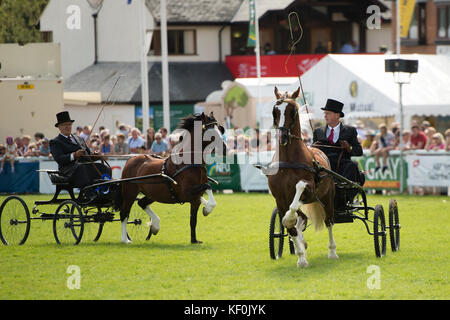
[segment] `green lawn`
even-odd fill
[[[189,205],[169,205],[155,204],[151,206],[161,219],[161,231],[149,241],[127,245],[120,243],[120,222],[106,224],[101,238],[97,243],[84,241],[77,246],[55,244],[51,222],[32,221],[30,236],[23,246],[0,246],[0,299],[267,299],[449,299],[450,288],[448,280],[449,264],[449,197],[423,197],[397,196],[401,226],[401,248],[399,252],[391,252],[388,239],[387,257],[375,258],[372,237],[368,235],[362,222],[356,221],[352,224],[335,225],[334,232],[339,260],[327,260],[328,233],[325,229],[317,234],[311,226],[304,234],[308,243],[308,269],[296,268],[296,257],[288,254],[287,245],[282,259],[275,261],[270,259],[268,249],[268,233],[270,216],[275,200],[268,194],[252,193],[248,194],[216,194],[217,208],[206,218],[199,212],[197,232],[201,245],[191,245],[189,233]],[[68,290],[67,281],[71,274],[66,271],[73,265],[80,267],[81,289]],[[374,274],[367,272],[373,264],[379,269],[380,289],[370,289],[366,283]],[[369,205],[383,204],[387,218],[389,197],[369,195]],[[49,199],[47,195],[23,195],[31,210],[35,199]],[[141,210],[136,203],[133,210]]]

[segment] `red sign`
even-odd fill
[[[301,75],[308,70],[323,58],[327,54],[302,54],[298,55],[263,55],[260,57],[261,67],[261,77],[294,77],[298,76],[296,65],[298,66],[298,70]],[[247,56],[227,56],[225,62],[228,68],[235,78],[250,78],[257,77],[256,62],[256,56],[245,55]]]

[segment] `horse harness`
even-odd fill
[[[172,175],[169,174],[167,168],[167,160],[170,158],[166,158],[164,162],[162,167],[161,172],[162,173],[174,179],[180,174],[186,170],[192,168],[201,168],[205,170],[206,172],[206,165],[202,164],[192,164],[182,167],[179,169]],[[180,201],[178,196],[174,188],[173,187],[171,182],[165,179],[164,181],[168,188],[171,195],[171,199],[176,202],[182,204],[185,202]],[[177,168],[177,165],[175,165],[175,168]]]

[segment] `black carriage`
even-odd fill
[[[47,173],[56,190],[51,200],[36,201],[30,213],[26,203],[20,196],[14,195],[8,196],[2,203],[0,207],[0,239],[4,245],[15,244],[21,245],[25,243],[30,233],[31,220],[50,220],[53,224],[53,233],[57,244],[78,244],[82,238],[94,241],[100,240],[105,222],[121,221],[114,216],[119,210],[118,195],[121,191],[121,183],[126,182],[137,183],[141,182],[150,183],[151,179],[156,177],[167,179],[176,184],[174,180],[162,173],[125,179],[114,179],[110,180],[100,179],[94,181],[94,183],[81,189],[77,195],[74,192],[74,188],[66,178],[60,175],[58,171],[50,170],[39,170]],[[129,236],[133,239],[149,240],[151,236],[150,227],[150,219],[146,213],[139,210],[131,212],[127,223],[129,227]],[[59,198],[62,190],[67,190],[70,197]],[[52,212],[47,212],[48,205],[57,206],[56,210]],[[41,210],[42,206],[46,207]]]
[[[374,208],[367,205],[367,198],[365,190],[358,184],[336,173],[321,166],[316,163],[315,166],[316,170],[332,176],[335,182],[336,192],[335,199],[334,223],[351,223],[358,219],[363,222],[369,235],[373,236],[374,241],[375,255],[382,258],[386,253],[386,241],[387,234],[389,231],[391,250],[394,252],[399,250],[400,246],[400,227],[397,200],[391,199],[389,203],[388,224],[386,225],[384,210],[383,205],[377,204]],[[282,257],[284,245],[284,238],[289,236],[282,223],[282,216],[275,207],[271,215],[269,230],[269,250],[271,259],[278,259]],[[288,238],[290,253],[294,254],[294,247],[292,241]]]

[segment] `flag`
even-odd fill
[[[256,32],[255,30],[256,26],[255,1],[256,0],[249,0],[249,31],[248,36],[247,47],[255,47],[256,45]]]
[[[396,0],[401,2],[399,3],[400,21],[400,37],[404,38],[408,36],[409,29],[411,21],[415,6],[415,0]]]

